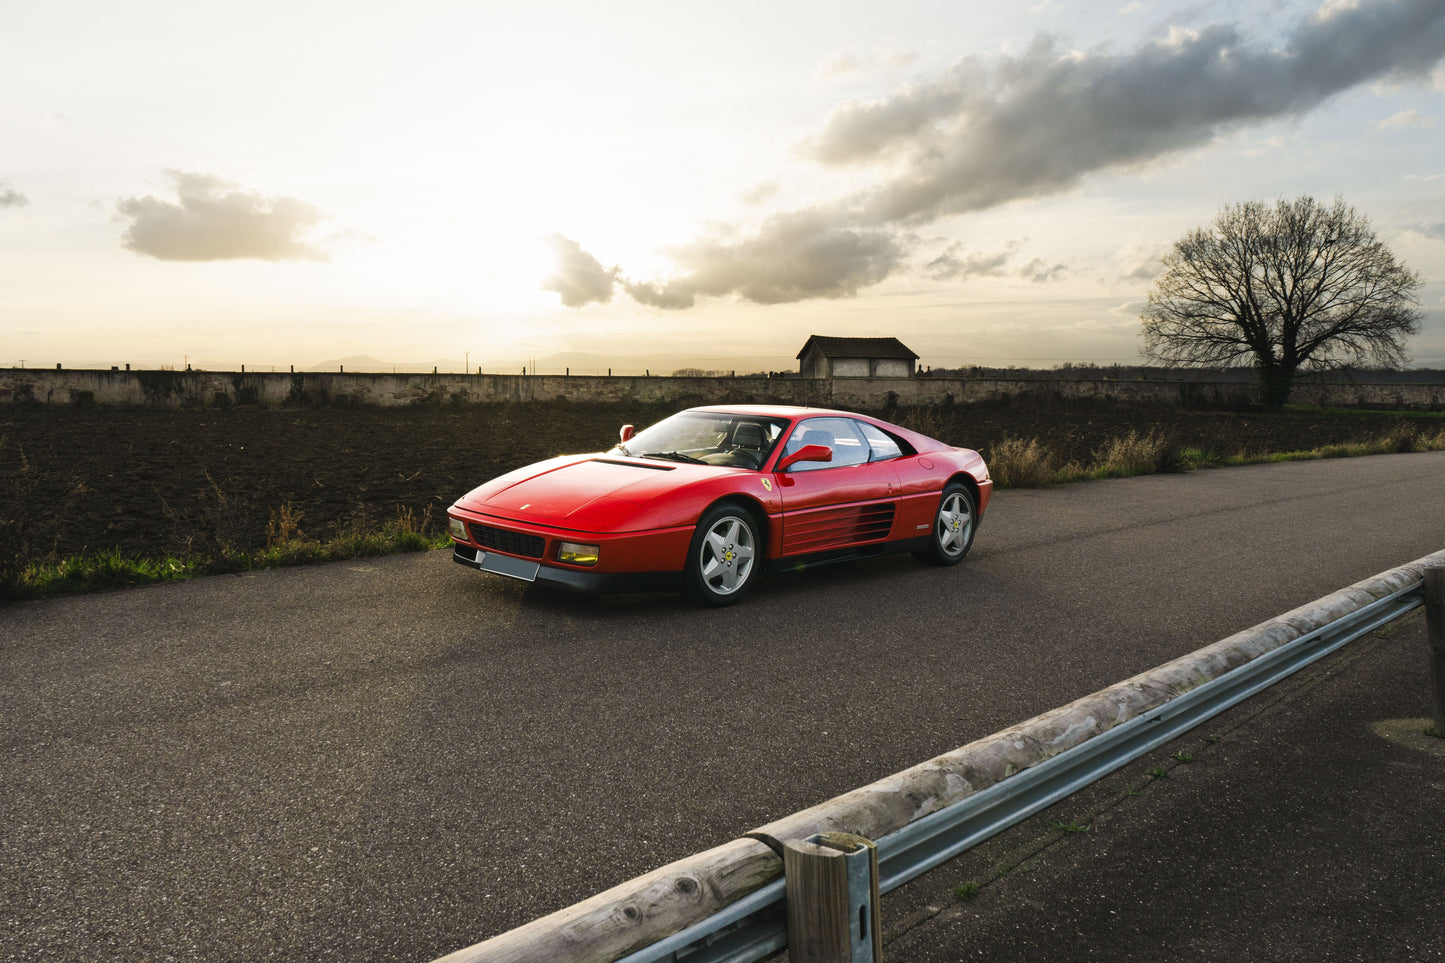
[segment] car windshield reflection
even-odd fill
[[[646,429],[611,450],[617,454],[692,464],[760,470],[788,424],[788,420],[757,415],[689,411],[675,415]]]

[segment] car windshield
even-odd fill
[[[670,417],[650,427],[612,449],[611,453],[672,461],[759,470],[773,447],[788,425],[788,420],[758,415],[688,411]]]

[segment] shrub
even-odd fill
[[[1225,460],[1221,458],[1211,450],[1198,447],[1191,446],[1179,449],[1178,456],[1180,463],[1180,470],[1188,470],[1207,467],[1215,467],[1225,464]]]
[[[1095,451],[1096,473],[1100,477],[1137,475],[1181,471],[1184,466],[1184,461],[1179,452],[1156,427],[1145,436],[1132,429],[1127,435],[1108,442]]]
[[[1405,423],[1396,426],[1384,440],[1381,446],[1385,452],[1408,453],[1425,450],[1419,427],[1414,424]]]
[[[299,525],[305,513],[294,509],[288,500],[278,509],[271,510],[267,528],[267,548],[275,548],[300,539],[302,534]]]
[[[1008,488],[1041,487],[1053,481],[1058,471],[1057,458],[1053,452],[1043,446],[1037,438],[1028,440],[1006,438],[993,447],[986,459],[991,475],[999,487]]]

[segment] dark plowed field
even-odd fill
[[[324,539],[346,528],[372,529],[408,510],[438,530],[448,504],[474,485],[503,471],[556,454],[610,447],[621,423],[650,424],[672,410],[642,405],[535,404],[449,408],[231,409],[181,410],[13,405],[0,409],[0,503],[10,538],[31,558],[115,549],[159,557],[189,551],[252,550],[266,545],[268,521],[285,506],[299,515],[302,535]],[[1038,438],[1066,460],[1089,461],[1092,452],[1111,438],[1158,427],[1177,443],[1227,454],[1306,449],[1387,434],[1398,420],[1390,415],[1261,414],[1183,411],[1114,405],[1066,406],[1019,402],[891,413],[896,421],[986,454],[1002,438]]]

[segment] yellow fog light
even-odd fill
[[[558,549],[558,560],[563,563],[586,566],[594,566],[599,562],[600,547],[596,545],[590,545],[567,542],[560,542]]]
[[[452,538],[461,541],[469,541],[468,533],[465,524],[462,520],[455,518],[449,518],[449,530]]]

